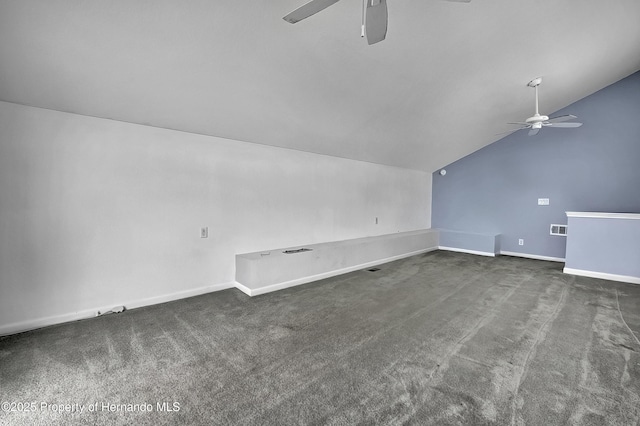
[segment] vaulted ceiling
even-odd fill
[[[344,0],[293,26],[281,18],[306,0],[106,0],[0,0],[0,100],[9,102],[172,129],[428,171],[433,171],[501,138],[495,134],[514,128],[505,123],[519,121],[533,114],[533,92],[525,83],[538,76],[545,78],[540,90],[541,112],[550,113],[568,105],[640,69],[640,0],[472,0],[470,4],[433,0],[388,0],[389,24],[386,41],[370,46],[360,36],[361,0]]]

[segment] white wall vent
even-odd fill
[[[567,235],[567,225],[557,224],[551,224],[550,227],[550,235],[565,236]]]
[[[303,252],[312,251],[312,249],[308,248],[300,248],[298,249],[292,249],[283,251],[284,254],[294,254]]]

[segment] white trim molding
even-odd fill
[[[602,279],[621,282],[636,284],[640,284],[640,277],[627,276],[623,275],[614,274],[592,271],[569,268],[564,267],[563,272],[568,274]]]
[[[127,310],[145,306],[153,305],[182,299],[236,287],[234,282],[227,282],[168,294],[141,299],[127,301],[123,301],[106,306],[95,307],[80,311],[32,319],[25,321],[0,326],[0,336],[10,335],[37,329],[53,325],[96,317],[98,312],[108,312],[115,306],[124,306]]]
[[[618,213],[596,212],[575,212],[567,211],[566,213],[567,217],[590,218],[616,219],[633,219],[640,220],[640,214],[636,213]]]
[[[554,257],[537,255],[533,254],[524,253],[507,251],[500,251],[499,254],[504,255],[517,257],[528,258],[538,260],[560,262],[565,263],[565,258]]]
[[[252,297],[292,287],[351,272],[409,257],[437,250],[437,247],[433,247],[390,257],[335,270],[278,283],[252,289],[238,282],[234,283],[237,289]]]
[[[484,256],[493,257],[495,257],[495,253],[473,250],[458,248],[443,246],[438,246],[438,249],[441,250],[448,251],[465,253]]]
[[[234,284],[235,288],[236,288],[242,292],[249,296],[253,296],[252,291],[251,289],[240,283],[236,281]]]

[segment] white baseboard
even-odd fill
[[[234,285],[236,288],[249,296],[252,296],[252,290],[244,285],[238,282],[235,282]]]
[[[163,303],[195,296],[231,288],[235,287],[234,282],[228,282],[162,295],[141,299],[126,301],[122,301],[105,306],[101,306],[74,312],[46,317],[37,318],[21,322],[0,326],[0,336],[9,335],[32,330],[48,326],[95,317],[98,312],[108,312],[116,306],[123,306],[127,309],[132,309],[145,306]]]
[[[570,268],[564,267],[563,272],[568,274],[589,277],[629,283],[636,284],[640,284],[640,277],[637,277],[621,275],[584,270]]]
[[[477,255],[492,257],[495,257],[495,253],[487,252],[457,248],[442,246],[438,246],[438,249],[448,251],[465,253]]]
[[[545,256],[523,253],[506,251],[500,251],[499,254],[504,255],[518,257],[549,261],[560,262],[564,263],[566,259],[562,258]]]
[[[255,289],[251,289],[240,283],[236,283],[236,288],[250,296],[255,296],[268,293],[279,290],[308,283],[327,278],[382,264],[401,259],[432,251],[436,250],[437,246],[432,248],[424,249],[390,257],[360,264],[323,273],[274,284]]]
[[[74,312],[32,319],[0,326],[0,336],[15,334],[53,325],[96,317],[97,312],[107,312],[117,306],[124,306],[127,310],[191,297],[232,288],[236,288],[250,296],[254,296],[329,277],[342,274],[396,260],[435,250],[437,247],[433,247],[387,258],[365,263],[355,266],[273,285],[253,290],[237,282],[230,282],[218,284],[147,298],[125,301],[119,301],[106,306],[98,306]]]
[[[433,247],[366,263],[325,273],[272,285],[256,289],[251,289],[235,281],[208,286],[157,296],[141,299],[125,301],[119,301],[106,306],[98,306],[70,313],[32,319],[0,326],[0,336],[15,334],[53,325],[95,317],[98,312],[107,312],[117,306],[124,306],[127,310],[186,298],[231,288],[236,288],[250,296],[254,296],[338,275],[408,257],[435,250],[437,247]]]

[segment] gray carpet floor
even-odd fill
[[[562,264],[509,257],[492,258],[438,251],[382,265],[380,272],[359,271],[322,281],[252,298],[234,289],[0,338],[0,401],[12,403],[0,412],[0,424],[192,424],[271,425],[311,424],[344,425],[359,424],[636,425],[640,417],[640,286],[562,274]]]

